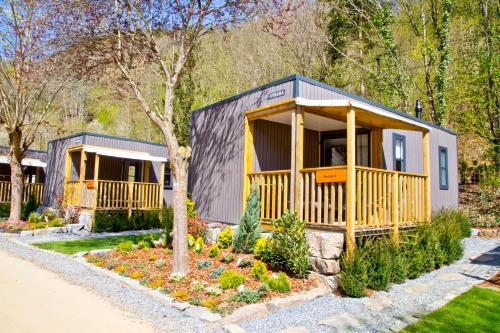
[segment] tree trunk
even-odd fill
[[[21,219],[22,200],[23,192],[23,171],[21,162],[24,154],[21,148],[21,134],[18,132],[14,132],[9,135],[10,160],[11,176],[11,196],[10,213],[9,220],[16,221]]]
[[[187,192],[187,171],[188,163],[183,160],[179,162],[172,158],[172,170],[174,174],[173,195],[174,230],[173,243],[173,266],[172,273],[176,273],[187,274],[189,271],[188,252],[187,233],[188,235],[186,206]]]

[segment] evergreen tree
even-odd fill
[[[238,253],[252,253],[257,241],[261,236],[260,207],[260,193],[255,185],[251,190],[248,198],[246,208],[236,232],[233,242],[234,251]]]

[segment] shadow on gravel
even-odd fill
[[[500,266],[500,246],[497,247],[487,252],[486,252],[475,258],[471,260],[471,263],[478,265],[499,266]]]

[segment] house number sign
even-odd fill
[[[280,97],[285,95],[285,89],[281,89],[283,90],[280,90],[270,93],[267,95],[267,99],[272,99]]]
[[[344,168],[342,169],[331,169],[317,170],[316,173],[316,183],[327,183],[346,182],[346,169]]]

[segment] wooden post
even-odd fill
[[[301,171],[303,168],[303,153],[304,131],[304,111],[299,108],[301,107],[296,106],[295,114],[296,114],[295,118],[296,124],[295,128],[296,132],[295,137],[295,149],[293,157],[295,161],[294,166],[295,173],[294,175],[295,179],[294,183],[295,187],[294,192],[294,208],[298,213],[300,218],[303,219],[302,206],[302,176]]]
[[[65,167],[65,171],[64,190],[64,203],[67,204],[68,204],[68,195],[69,197],[68,188],[68,183],[71,179],[71,155],[69,151],[66,151]]]
[[[164,201],[164,189],[163,187],[164,183],[165,163],[166,162],[162,162],[161,165],[160,177],[159,184],[159,191],[160,191],[159,195],[159,199],[160,217],[160,222],[162,219],[162,212]]]
[[[424,181],[424,218],[429,222],[431,218],[431,200],[430,177],[430,148],[429,131],[423,133],[423,169],[425,178]]]
[[[128,184],[128,217],[130,218],[132,214],[133,193],[133,181],[132,183],[129,179]]]
[[[394,172],[392,176],[392,202],[391,206],[392,212],[393,236],[396,241],[398,241],[399,237],[399,196],[398,198],[399,190],[399,180],[398,173]]]
[[[383,166],[383,158],[382,149],[383,135],[382,128],[373,128],[371,132],[371,136],[372,156],[372,167],[381,169]]]
[[[80,160],[79,181],[78,199],[77,204],[80,208],[82,205],[82,199],[84,188],[83,184],[84,184],[86,169],[87,155],[86,153],[82,148]]]
[[[254,126],[253,122],[249,120],[247,116],[245,116],[244,131],[244,161],[243,184],[242,212],[246,207],[246,203],[248,196],[250,192],[250,179],[248,174],[252,172],[253,168],[253,126]]]
[[[350,107],[347,111],[347,162],[346,197],[346,221],[347,249],[348,255],[353,255],[355,250],[355,230],[356,208],[356,186],[355,151],[356,147],[355,118],[355,110]],[[343,209],[340,206],[339,209]]]
[[[296,128],[297,124],[296,117],[297,115],[295,111],[292,111],[291,116],[291,142],[290,163],[291,161],[290,170],[291,168],[290,177],[290,193],[289,202],[290,200],[289,210],[295,210],[295,196],[296,190],[295,192],[296,184],[295,186],[296,178],[296,149],[297,139],[296,141],[297,130]]]
[[[100,157],[96,152],[94,163],[94,173],[93,184],[94,188],[92,214],[92,220],[93,226],[95,223],[95,213],[97,208],[98,192],[99,186],[98,182],[99,178],[99,167]]]

